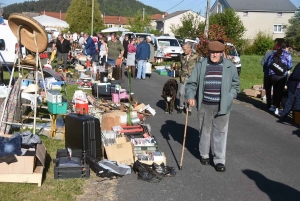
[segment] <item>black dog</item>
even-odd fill
[[[178,85],[177,80],[173,79],[169,79],[164,85],[162,95],[164,99],[166,105],[165,112],[168,113],[172,114],[173,110],[174,110],[174,106],[178,89]]]

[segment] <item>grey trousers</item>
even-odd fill
[[[64,69],[68,67],[67,65],[68,53],[59,53],[58,51],[57,60],[60,61],[61,61],[63,57],[64,63],[63,69],[64,67]]]
[[[188,80],[188,77],[186,77],[184,83],[180,83],[179,88],[179,107],[177,108],[182,109],[184,109],[185,103],[186,105],[185,96],[185,86]],[[191,111],[192,111],[192,107],[189,106],[188,110]]]
[[[209,158],[210,145],[211,147],[214,164],[220,163],[225,164],[226,144],[227,141],[228,125],[230,113],[223,115],[218,116],[217,114],[219,110],[219,105],[210,105],[202,103],[199,111],[198,112],[198,118],[200,125],[200,140],[199,147],[200,155],[204,158]]]

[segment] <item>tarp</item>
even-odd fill
[[[108,28],[101,31],[102,33],[106,33],[119,32],[128,31],[130,30],[120,27],[111,27],[113,28]]]
[[[49,27],[56,27],[65,28],[69,28],[69,24],[65,21],[55,18],[45,15],[42,15],[38,16],[32,18],[39,22],[42,26]]]

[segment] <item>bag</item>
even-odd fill
[[[279,76],[283,76],[287,70],[287,66],[283,63],[282,63],[280,58],[275,54],[272,62],[270,65],[270,69],[274,71],[275,74]]]
[[[133,165],[133,171],[136,173],[138,173],[138,178],[139,180],[143,180],[151,183],[155,183],[160,182],[163,178],[164,175],[157,172],[158,171],[152,170],[152,169],[151,165],[149,165],[139,162],[141,161],[136,160]]]
[[[121,67],[122,62],[122,58],[118,58],[116,61],[116,67]]]

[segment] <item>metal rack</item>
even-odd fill
[[[15,60],[12,70],[9,82],[8,89],[8,95],[5,99],[0,121],[0,127],[1,127],[3,123],[5,124],[16,125],[23,125],[23,123],[21,119],[21,123],[8,122],[3,122],[4,113],[7,106],[9,95],[10,97],[12,81],[14,78],[15,67],[16,68],[22,69],[22,77],[23,75],[23,69],[28,69],[34,71],[34,74],[36,89],[38,89],[39,85],[38,75],[41,74],[43,83],[44,89],[46,93],[46,98],[47,96],[46,86],[45,83],[44,78],[43,71],[39,55],[38,46],[35,31],[33,31],[33,36],[34,42],[36,49],[35,62],[35,66],[25,65],[21,65],[21,61],[20,61],[22,56],[21,53],[21,49],[20,45],[19,46],[17,54],[17,58]],[[35,90],[34,102],[33,109],[34,113],[33,122],[33,134],[35,134],[36,127],[37,111],[37,90]],[[18,33],[17,31],[18,36],[17,39],[19,44],[20,44],[20,28],[23,26],[21,24],[18,28]]]

